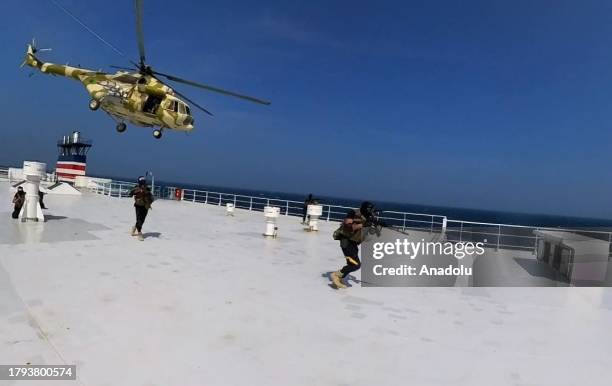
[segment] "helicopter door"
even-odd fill
[[[151,95],[149,95],[143,106],[143,112],[153,114],[155,114],[160,105],[162,101],[162,98],[157,96]]]

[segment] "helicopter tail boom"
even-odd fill
[[[94,71],[63,65],[45,62],[39,59],[36,55],[37,52],[42,51],[48,51],[51,49],[37,49],[33,42],[27,45],[27,50],[25,59],[21,66],[27,65],[31,67],[35,68],[44,73],[63,76],[72,78],[76,80],[80,80],[82,76],[94,72]]]

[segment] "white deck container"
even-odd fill
[[[597,285],[605,282],[609,274],[609,263],[610,243],[606,241],[570,232],[537,230],[533,232],[540,237],[537,250],[537,260],[548,265],[568,279],[570,283],[589,283]]]

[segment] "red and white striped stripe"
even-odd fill
[[[56,165],[56,173],[59,181],[71,182],[75,181],[76,176],[81,176],[85,175],[86,171],[86,164],[78,162],[58,161]]]

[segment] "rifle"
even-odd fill
[[[388,226],[380,219],[380,210],[373,210],[372,215],[367,218],[365,224],[364,222],[364,227],[368,228],[367,231],[370,235],[376,234],[379,238],[383,228]]]

